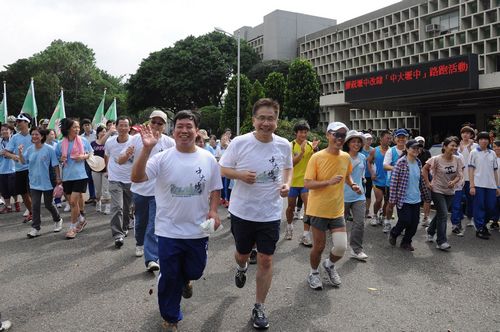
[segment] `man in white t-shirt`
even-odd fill
[[[128,234],[128,228],[130,221],[130,217],[129,213],[132,200],[130,188],[131,184],[131,179],[130,179],[133,160],[133,156],[131,156],[124,161],[119,159],[120,156],[130,139],[129,133],[131,120],[125,116],[120,116],[117,121],[117,127],[118,135],[109,138],[105,144],[105,160],[108,173],[109,187],[109,191],[111,198],[111,222],[110,220],[112,234],[116,248],[121,248],[124,243],[124,239]]]
[[[153,132],[149,126],[141,129],[143,147],[134,164],[131,178],[134,183],[141,183],[156,178],[155,192],[156,202],[158,202],[155,221],[155,233],[158,237],[158,249],[160,264],[160,272],[158,280],[158,297],[161,316],[165,320],[164,325],[168,331],[176,331],[178,322],[183,318],[180,308],[181,296],[187,298],[192,296],[192,280],[197,280],[202,276],[207,260],[208,236],[200,227],[201,223],[208,219],[214,219],[214,230],[220,226],[220,219],[217,213],[220,197],[221,182],[220,169],[215,158],[210,152],[195,145],[199,122],[198,116],[189,111],[180,111],[175,115],[173,136],[176,144],[174,147],[150,156],[160,137],[159,132]]]
[[[401,128],[394,131],[394,141],[396,145],[388,149],[384,157],[383,166],[385,171],[387,171],[386,186],[388,187],[390,186],[391,174],[392,170],[400,156],[402,155],[405,149],[409,134],[405,129]],[[391,221],[393,213],[393,209],[388,205],[385,211],[385,217],[383,223],[383,232],[388,234],[391,230]]]
[[[155,193],[155,177],[145,182],[138,183],[132,182],[131,189],[134,206],[135,226],[134,224],[136,244],[135,253],[136,257],[140,257],[144,256],[145,264],[148,271],[152,271],[159,270],[158,257],[158,240],[154,233],[156,208]],[[167,121],[167,115],[163,112],[159,110],[154,110],[150,116],[150,127],[153,134],[160,133],[160,137],[157,143],[151,151],[150,157],[158,153],[175,146],[175,141],[171,138],[163,134]],[[136,135],[131,137],[125,149],[119,158],[119,162],[125,163],[128,159],[138,157],[143,147],[142,139],[140,135]]]
[[[236,248],[235,258],[237,263],[237,269],[235,277],[236,286],[242,288],[246,281],[247,261],[255,243],[257,248],[256,301],[252,314],[254,328],[267,328],[269,323],[264,311],[264,303],[272,281],[272,259],[279,236],[283,202],[282,197],[287,197],[291,181],[293,167],[291,146],[287,140],[274,134],[277,127],[279,111],[279,104],[270,99],[260,99],[254,104],[252,112],[252,122],[256,131],[234,138],[223,155],[220,161],[223,176],[236,180],[232,191],[229,209],[231,216],[231,230],[235,240]]]

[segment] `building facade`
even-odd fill
[[[392,129],[400,127],[418,130],[429,137],[437,133],[442,135],[455,134],[460,123],[469,122],[474,123],[478,129],[486,129],[489,120],[500,108],[500,0],[406,0],[337,25],[298,38],[298,56],[310,60],[319,75],[322,85],[320,125],[324,126],[331,121],[344,121],[356,129],[373,129],[376,133],[387,128]],[[392,69],[421,64],[468,54],[477,54],[478,61],[477,72],[478,88],[461,91],[447,91],[445,87],[434,93],[427,93],[409,98],[385,98],[381,95],[374,99],[361,102],[348,102],[345,97],[346,79],[361,74],[378,73]]]

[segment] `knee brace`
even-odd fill
[[[344,254],[347,248],[347,233],[345,232],[333,232],[332,234],[332,238],[333,246],[331,250],[331,254],[334,256],[339,257],[343,257]]]

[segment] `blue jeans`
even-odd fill
[[[155,230],[155,226],[156,204],[154,196],[144,196],[134,193],[133,194],[133,201],[135,205],[135,232],[136,246],[144,246],[144,256],[146,267],[149,261],[158,262],[158,239],[154,232]]]
[[[475,187],[476,191],[474,198],[474,221],[476,229],[479,230],[483,228],[490,220],[494,220],[496,213],[497,206],[496,189],[492,189],[479,187]]]
[[[463,189],[464,195],[465,205],[466,203],[465,210],[465,214],[470,220],[473,216],[474,210],[474,196],[470,196],[470,183],[469,181],[465,181]]]
[[[160,261],[160,272],[158,280],[158,299],[160,312],[163,319],[170,323],[176,323],[184,318],[180,308],[183,287],[191,280],[198,280],[203,274],[207,261],[208,237],[197,239],[175,239],[158,236],[158,242]]]
[[[461,228],[461,219],[462,221],[464,215],[462,206],[463,196],[464,195],[463,190],[457,190],[454,195],[453,197],[451,211],[451,221],[452,225],[459,225]]]
[[[405,233],[401,242],[401,244],[411,244],[413,236],[414,236],[417,230],[419,222],[420,210],[420,203],[412,204],[404,203],[401,209],[397,208],[398,219],[397,224],[392,228],[390,233],[392,237],[397,238],[405,229]]]
[[[437,233],[437,244],[440,245],[445,242],[447,242],[446,232],[448,215],[448,211],[450,207],[454,197],[454,195],[447,195],[439,193],[431,192],[432,200],[436,208],[436,213],[429,226],[426,232],[430,235],[433,235]]]

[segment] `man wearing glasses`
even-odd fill
[[[154,227],[156,210],[155,189],[156,178],[152,178],[144,182],[132,182],[131,187],[132,196],[135,207],[135,236],[136,242],[135,253],[136,257],[140,257],[144,256],[145,264],[148,271],[154,271],[159,269],[158,260],[158,242],[157,237],[154,232],[156,228]],[[163,134],[167,121],[167,115],[163,112],[159,110],[154,110],[150,116],[150,128],[154,135],[160,135],[158,141],[150,151],[149,158],[158,153],[175,146],[175,141],[171,138]],[[119,159],[119,163],[123,163],[128,160],[139,156],[143,148],[143,143],[140,135],[134,135],[130,140]]]
[[[336,287],[340,286],[341,280],[334,264],[343,257],[347,247],[347,235],[344,217],[344,183],[357,193],[362,194],[360,187],[351,179],[352,167],[351,159],[348,153],[342,151],[348,129],[346,125],[340,122],[333,122],[328,125],[327,130],[328,147],[312,156],[307,166],[304,178],[304,186],[309,189],[308,205],[306,213],[309,217],[313,239],[313,245],[310,255],[311,271],[307,279],[310,287],[320,291],[323,287],[318,267],[320,263],[322,253],[326,245],[326,234],[329,230],[332,235],[333,245],[328,259],[324,261],[322,265],[331,284]]]
[[[236,286],[240,288],[244,287],[246,281],[247,261],[255,244],[257,249],[256,300],[252,313],[253,326],[258,329],[264,329],[269,327],[269,321],[265,314],[264,303],[272,281],[272,259],[279,236],[283,204],[282,197],[287,197],[291,181],[293,164],[290,144],[286,139],[273,134],[277,127],[279,111],[279,104],[272,99],[260,99],[254,104],[252,112],[252,120],[255,131],[234,138],[220,160],[222,176],[236,180],[232,191],[230,204],[228,209],[231,215],[231,229],[235,242],[236,248],[235,257],[237,265],[235,280]]]

